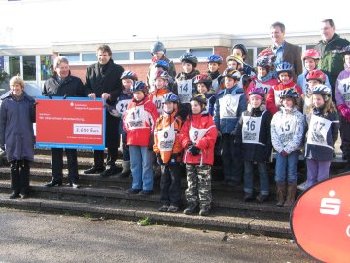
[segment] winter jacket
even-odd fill
[[[115,104],[107,107],[113,112],[113,115],[120,118],[121,117],[124,115],[128,107],[128,105],[132,99],[133,98],[131,93],[128,93],[123,91],[118,98]]]
[[[223,87],[222,81],[224,78],[220,73],[219,71],[213,72],[208,71],[207,73],[210,77],[212,80],[212,88],[215,93],[218,93]]]
[[[335,83],[337,78],[339,74],[343,69],[343,62],[344,64],[343,56],[337,52],[346,46],[350,44],[348,40],[340,38],[339,34],[334,34],[333,38],[327,42],[323,40],[319,41],[315,48],[320,54],[321,58],[318,64],[318,68],[322,70],[329,78],[330,83],[332,87],[335,87]]]
[[[35,140],[33,128],[33,122],[35,122],[35,100],[25,93],[18,99],[13,96],[11,90],[0,97],[1,101],[2,101],[0,111],[0,146],[6,145],[6,149],[7,157],[9,162],[16,160],[23,160],[34,161],[34,144]]]
[[[282,91],[286,89],[294,88],[299,94],[301,97],[302,93],[301,88],[292,81],[287,84],[280,83],[277,85],[272,87],[269,91],[266,98],[266,107],[268,111],[272,114],[275,114],[278,110],[281,105],[280,104],[280,100],[279,96]]]
[[[154,75],[157,69],[156,64],[157,64],[157,60],[154,60],[152,57],[152,63],[150,64],[149,69],[147,75],[147,84],[150,89],[153,89],[150,87],[154,87]],[[164,56],[159,60],[163,60],[169,63],[169,67],[168,71],[167,71],[172,78],[175,78],[176,74],[176,70],[174,64],[170,59],[165,56]]]
[[[242,152],[241,155],[244,161],[248,161],[265,162],[269,160],[271,153],[272,147],[270,134],[270,130],[271,114],[266,110],[263,104],[260,108],[251,108],[251,106],[248,106],[248,110],[243,112],[239,122],[237,126],[237,130],[235,138],[235,143],[237,143]]]
[[[58,76],[54,76],[48,79],[45,83],[43,89],[42,94],[46,96],[56,96],[77,97],[84,97],[88,95],[85,92],[84,86],[80,78],[70,75],[64,79],[60,81],[57,77]]]
[[[156,120],[158,116],[157,110],[154,104],[150,101],[147,95],[143,100],[137,101],[134,99],[129,103],[128,108],[123,118],[123,122],[124,128],[127,134],[127,145],[140,146],[149,146],[153,139],[153,133],[155,125]]]
[[[275,114],[273,116],[271,123],[271,139],[274,149],[278,152],[286,151],[288,154],[299,149],[303,142],[305,120],[304,116],[295,106],[292,110],[288,110],[281,106],[279,111]]]
[[[214,115],[214,111],[216,99],[216,95],[211,92],[209,92],[205,94],[205,96],[207,100],[207,104],[205,110],[201,113],[205,114],[209,113],[212,117]]]
[[[244,90],[236,85],[230,89],[226,89],[219,92],[216,100],[215,105],[214,118],[217,129],[223,134],[229,134],[233,133],[235,129],[241,115],[243,111],[245,111],[247,107],[247,103],[245,95]]]
[[[337,112],[332,112],[325,115],[323,114],[322,110],[313,109],[313,110],[306,118],[308,129],[306,136],[305,153],[305,158],[309,159],[313,159],[319,161],[330,161],[333,159],[334,145],[335,141],[337,140],[339,127],[339,121]]]
[[[249,92],[254,88],[263,88],[265,92],[266,96],[267,95],[270,89],[274,86],[278,85],[278,80],[274,78],[269,78],[266,80],[262,80],[255,76],[250,83],[247,90],[246,95],[248,99],[249,97]],[[271,75],[272,77],[272,74]]]
[[[214,148],[217,137],[217,130],[212,118],[209,114],[197,114],[195,115],[190,115],[185,122],[182,127],[180,134],[180,141],[184,150],[184,163],[189,164],[201,165],[204,164],[208,165],[212,165],[214,161]],[[188,151],[188,147],[192,144],[200,149],[199,155],[194,156]]]
[[[104,65],[97,63],[91,65],[87,67],[85,90],[86,94],[95,93],[96,97],[100,97],[104,93],[108,93],[112,96],[105,102],[110,105],[114,105],[122,91],[122,82],[120,78],[123,72],[124,72],[124,68],[119,65],[115,64],[111,58],[108,63]],[[106,110],[106,131],[105,135],[106,147],[111,148],[119,148],[119,139],[115,132],[118,130],[119,120],[110,114]]]
[[[149,98],[155,105],[157,109],[159,115],[160,114],[163,112],[164,95],[170,92],[168,89],[158,89],[154,91],[149,95]]]
[[[181,118],[177,115],[177,111],[175,111],[171,114],[165,113],[165,112],[157,119],[154,132],[154,144],[153,149],[156,154],[160,154],[163,163],[167,164],[170,160],[172,156],[176,156],[175,160],[182,161],[178,159],[181,158],[182,147],[179,138],[179,134],[182,126],[182,122]]]
[[[350,107],[350,68],[346,68],[345,70],[341,71],[336,81],[335,90],[335,95],[336,105],[338,106],[342,104],[344,104]]]

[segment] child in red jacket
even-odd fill
[[[184,211],[185,214],[190,214],[194,213],[199,203],[200,209],[199,215],[204,216],[209,215],[212,200],[211,189],[211,169],[214,159],[214,148],[217,136],[217,130],[212,117],[208,114],[202,114],[202,113],[206,106],[206,99],[204,95],[199,94],[191,98],[191,113],[188,117],[183,126],[180,133],[180,140],[185,151],[184,154],[184,162],[186,166],[188,187],[186,191],[186,197],[188,206]]]
[[[156,120],[158,116],[157,110],[155,106],[148,98],[145,93],[146,91],[146,85],[141,81],[136,81],[132,87],[133,99],[129,104],[123,120],[125,130],[127,134],[127,145],[129,145],[130,159],[132,178],[132,187],[127,192],[130,194],[136,194],[138,193],[148,195],[153,193],[153,178],[152,161],[153,139],[153,133]]]

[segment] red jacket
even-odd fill
[[[266,98],[266,108],[272,115],[276,113],[279,109],[280,104],[279,101],[279,96],[280,92],[286,89],[294,88],[298,93],[301,97],[302,93],[302,92],[301,88],[294,82],[292,81],[287,84],[284,84],[280,83],[277,85],[272,87],[269,91]]]
[[[265,98],[269,91],[272,87],[279,84],[277,79],[272,78],[264,82],[260,80],[255,76],[250,83],[246,92],[246,95],[249,100],[249,93],[253,88],[257,88],[260,87],[264,89],[265,93]]]
[[[133,99],[129,104],[124,116],[123,119],[124,130],[126,131],[127,135],[127,145],[144,146],[149,146],[151,135],[153,141],[153,132],[156,120],[158,117],[158,113],[156,108],[154,104],[150,101],[147,95],[143,100],[138,102]]]
[[[198,114],[194,115],[190,115],[185,122],[182,127],[179,138],[184,149],[184,163],[190,164],[194,164],[198,165],[203,164],[212,165],[214,161],[214,148],[217,137],[217,129],[215,125],[212,117],[208,114]],[[201,150],[199,155],[193,156],[188,150],[188,146],[192,143]]]

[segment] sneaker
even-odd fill
[[[84,171],[84,174],[93,174],[102,173],[105,169],[104,167],[98,168],[97,168],[94,166]]]
[[[256,198],[256,200],[260,203],[266,202],[268,199],[268,195],[264,194],[259,194]]]
[[[24,199],[28,198],[28,194],[27,194],[23,193],[25,194],[20,194],[20,198],[23,199]]]
[[[189,215],[194,213],[197,207],[197,205],[193,204],[189,204],[187,208],[183,211],[184,214]]]
[[[210,209],[206,206],[205,206],[201,208],[199,212],[199,215],[202,216],[208,216],[210,213]]]
[[[137,194],[142,190],[140,189],[135,189],[131,188],[127,190],[126,193],[129,194]]]
[[[249,202],[254,200],[254,196],[253,193],[245,193],[244,196],[244,202]]]
[[[305,191],[307,189],[306,185],[306,181],[302,183],[297,186],[297,189],[301,191]]]
[[[79,187],[81,186],[76,183],[70,183],[70,186],[75,189],[81,188]]]
[[[20,197],[21,196],[17,193],[13,193],[8,197],[11,199],[15,199]]]
[[[140,195],[152,195],[153,194],[153,190],[143,190],[138,193]]]
[[[174,213],[179,211],[179,207],[174,205],[171,205],[169,206],[167,211],[173,213]]]
[[[46,187],[63,186],[62,185],[62,181],[60,180],[52,180],[52,181],[44,185]]]
[[[107,177],[118,174],[119,173],[123,170],[122,169],[116,166],[111,166],[111,167],[105,170],[101,173],[100,172],[100,176],[105,177]]]
[[[159,212],[167,212],[169,207],[170,206],[163,204],[165,205],[163,205],[159,208],[158,209]]]

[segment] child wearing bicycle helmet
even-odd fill
[[[186,165],[187,180],[188,186],[185,193],[187,202],[187,206],[183,213],[188,215],[192,214],[196,211],[198,206],[200,207],[199,215],[204,216],[209,215],[212,201],[211,186],[211,170],[214,160],[214,148],[217,136],[217,130],[212,117],[208,114],[203,114],[207,101],[204,95],[198,94],[191,97],[191,113],[188,117],[183,126],[180,133],[180,140],[183,148],[185,149],[183,161]]]
[[[154,91],[150,93],[149,97],[150,99],[155,105],[159,114],[163,113],[162,112],[163,105],[164,101],[164,95],[165,95],[170,92],[169,87],[169,82],[171,82],[171,78],[168,73],[168,72],[162,70],[158,70],[156,73],[154,86],[155,84],[155,89]]]
[[[340,121],[340,125],[341,149],[343,153],[343,157],[347,162],[347,163],[342,172],[350,171],[350,83],[350,45],[342,49],[341,53],[343,54],[345,64],[344,65],[344,70],[340,72],[336,81],[335,90],[335,99],[337,108],[339,113]]]
[[[180,102],[179,109],[179,115],[185,120],[189,113],[191,108],[190,101],[193,95],[198,93],[197,92],[196,88],[193,82],[196,75],[201,74],[196,68],[198,61],[197,57],[190,53],[184,53],[180,58],[181,63],[183,71],[176,76],[176,82],[177,86],[174,91],[179,97]]]
[[[267,94],[266,103],[267,110],[269,110],[271,114],[275,114],[279,109],[281,105],[279,96],[282,91],[290,89],[294,89],[299,95],[299,98],[302,94],[301,88],[293,81],[293,66],[288,62],[282,62],[276,65],[276,73],[278,77],[279,84],[272,87]]]
[[[132,177],[132,184],[131,188],[127,190],[127,194],[136,194],[138,193],[148,195],[153,193],[153,171],[152,166],[153,134],[156,120],[158,117],[158,113],[155,105],[151,102],[146,94],[147,90],[146,84],[141,81],[136,81],[132,88],[133,98],[129,104],[123,119],[124,124],[124,128],[127,134],[127,145],[129,146]]]
[[[329,178],[329,174],[331,162],[333,160],[334,144],[337,139],[339,126],[338,115],[332,100],[331,91],[332,89],[323,84],[319,84],[314,87],[312,91],[312,102],[311,109],[307,115],[306,118],[308,129],[306,137],[305,149],[305,153],[307,172],[306,189],[317,183]]]
[[[257,165],[260,181],[260,192],[256,199],[259,202],[263,202],[267,200],[269,195],[269,177],[267,171],[267,166],[266,164],[270,157],[272,148],[270,134],[270,130],[271,114],[266,110],[264,100],[265,102],[265,91],[260,87],[250,89],[248,109],[244,111],[237,126],[237,130],[235,142],[242,151],[242,158],[244,162],[244,201],[247,202],[255,199],[254,187],[254,166]]]
[[[298,101],[299,93],[294,89],[285,89],[280,92],[279,96],[281,103],[280,110],[275,114],[273,116],[271,123],[271,139],[273,147],[277,153],[276,154],[275,176],[275,180],[277,188],[276,192],[277,198],[277,206],[285,206],[289,207],[292,206],[295,200],[297,185],[297,169],[300,151],[302,145],[304,133],[304,116],[298,109]]]
[[[215,93],[214,92],[211,88],[212,83],[212,79],[206,74],[200,74],[196,76],[195,75],[194,83],[196,87],[198,94],[202,94],[206,97],[207,101],[206,109],[202,112],[205,113],[209,113],[212,117],[214,114],[214,107],[216,99]]]
[[[156,154],[157,163],[161,166],[160,191],[160,201],[162,205],[158,210],[161,212],[178,212],[182,202],[181,201],[182,192],[181,189],[181,168],[180,164],[182,160],[182,148],[181,143],[179,140],[179,135],[182,125],[182,121],[178,115],[178,109],[179,99],[177,95],[173,93],[168,93],[164,95],[164,101],[162,105],[162,113],[156,122],[154,136],[154,142],[153,150]]]
[[[208,74],[212,80],[212,88],[216,94],[221,88],[221,86],[223,77],[220,73],[219,71],[220,67],[223,62],[223,58],[220,56],[215,54],[213,55],[212,55],[207,58],[208,62]]]

